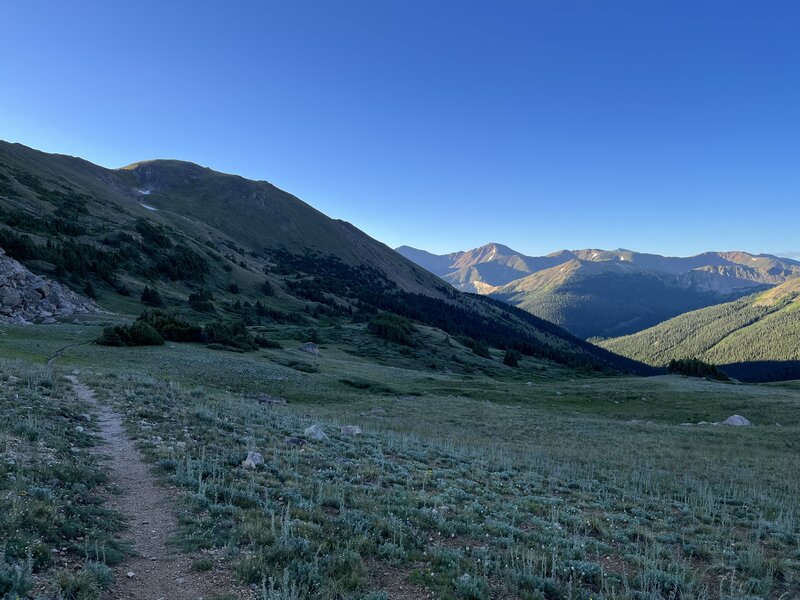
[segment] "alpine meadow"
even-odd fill
[[[500,2],[187,3],[73,6],[38,1],[7,7],[9,27],[0,48],[0,309],[0,600],[800,600],[800,264],[797,159],[797,6],[782,1],[768,7],[754,3]]]

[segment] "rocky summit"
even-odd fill
[[[18,262],[6,255],[4,250],[0,247],[0,323],[11,324],[23,324],[35,322],[54,323],[57,317],[83,313],[99,312],[98,308],[92,301],[73,292],[61,284],[34,274]]]

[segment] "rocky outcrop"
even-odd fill
[[[35,322],[52,323],[56,321],[56,317],[84,313],[99,312],[98,308],[92,301],[80,296],[57,282],[35,275],[17,261],[7,256],[0,247],[0,324],[26,324]]]

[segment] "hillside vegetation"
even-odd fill
[[[758,381],[777,379],[800,378],[800,280],[793,280],[765,292],[749,296],[736,301],[702,309],[685,314],[633,335],[602,341],[604,347],[655,366],[663,366],[673,359],[698,358],[719,366],[728,374],[739,379]]]
[[[147,306],[159,306],[201,324],[215,320],[232,320],[250,326],[275,322],[306,325],[310,329],[348,322],[366,323],[379,311],[387,311],[471,340],[474,345],[489,345],[580,367],[647,372],[645,367],[577,339],[552,324],[497,301],[460,292],[347,223],[330,219],[293,196],[267,183],[220,173],[191,163],[169,160],[146,161],[121,169],[107,169],[76,158],[42,153],[17,144],[0,143],[0,248],[33,271],[50,276],[96,299],[103,308],[135,317]],[[124,337],[122,328],[108,340]],[[154,339],[152,335],[136,336],[136,340]]]
[[[318,357],[298,350],[307,330],[286,324],[263,326],[263,332],[283,346],[240,355],[184,344],[109,349],[85,342],[95,338],[106,323],[96,317],[83,317],[82,323],[4,328],[0,355],[39,364],[56,355],[54,366],[35,378],[24,364],[2,364],[21,378],[2,392],[20,394],[19,406],[0,427],[13,443],[0,446],[0,467],[18,478],[0,477],[0,491],[16,511],[8,531],[24,529],[7,564],[25,567],[26,548],[37,547],[44,557],[56,546],[87,582],[117,559],[109,530],[118,516],[104,504],[108,519],[91,529],[55,531],[44,542],[36,540],[37,515],[18,510],[35,493],[39,510],[57,510],[72,499],[72,487],[53,486],[50,472],[5,465],[7,448],[36,453],[36,443],[19,443],[29,435],[58,449],[69,441],[89,445],[93,436],[76,434],[75,421],[89,407],[74,405],[60,375],[72,372],[95,390],[99,401],[116,409],[158,473],[172,487],[173,509],[181,517],[177,539],[183,552],[218,557],[213,573],[226,566],[236,583],[252,586],[256,600],[426,598],[489,600],[493,598],[629,600],[791,598],[800,581],[797,479],[783,476],[795,468],[800,426],[800,397],[795,386],[737,385],[678,377],[599,377],[522,356],[516,369],[500,364],[501,353],[490,349],[491,362],[432,328],[395,323],[409,335],[414,348],[387,340],[354,323],[321,331]],[[686,425],[723,420],[733,414],[746,415],[755,425],[742,428]],[[46,562],[30,568],[33,579],[52,581],[62,564]],[[429,368],[446,354],[457,358],[459,373]],[[242,464],[249,451],[263,454],[264,462],[251,469]],[[104,544],[84,558],[81,537]],[[312,424],[322,429],[328,439],[305,434]],[[53,413],[64,393],[63,417]],[[98,583],[82,597],[96,600]],[[344,425],[358,426],[363,433],[354,435]]]

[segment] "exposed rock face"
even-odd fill
[[[36,322],[53,323],[56,316],[65,316],[82,313],[100,312],[98,308],[92,301],[82,297],[58,283],[36,275],[15,260],[7,256],[2,248],[0,248],[0,323],[9,324],[25,324]]]

